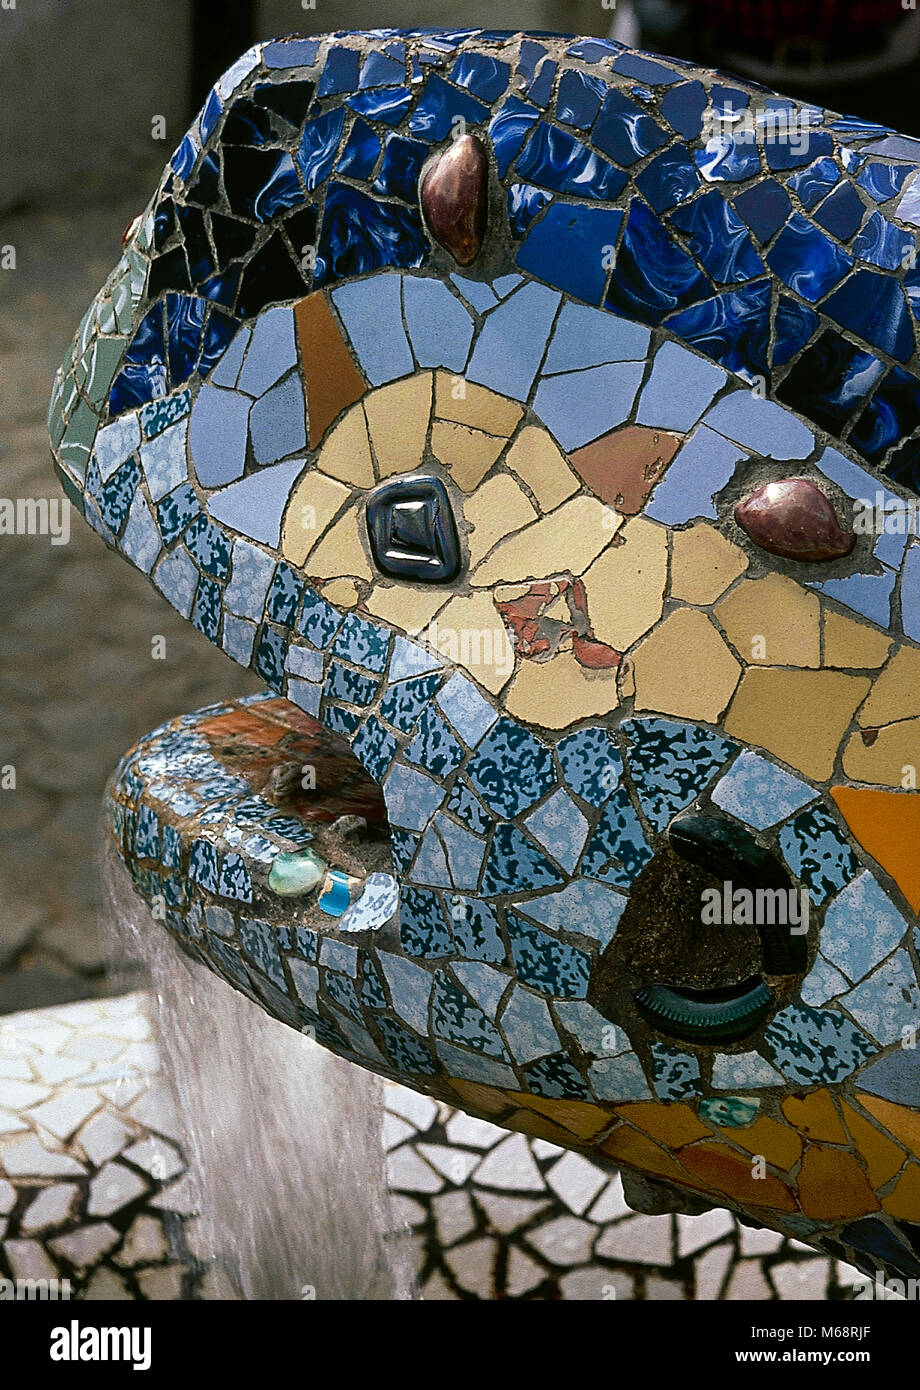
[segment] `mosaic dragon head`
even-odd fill
[[[60,479],[74,507],[213,643],[264,679],[268,693],[180,717],[144,738],[119,766],[108,797],[112,834],[138,891],[185,950],[282,1020],[355,1062],[472,1112],[647,1176],[649,1190],[718,1202],[861,1263],[920,1273],[920,1069],[917,1065],[920,766],[920,370],[918,366],[920,142],[609,41],[501,33],[379,31],[274,41],[251,49],[214,87],[84,321],[55,385],[49,424]]]

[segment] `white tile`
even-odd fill
[[[89,1199],[87,1206],[87,1214],[94,1216],[107,1216],[119,1210],[142,1194],[146,1189],[146,1185],[140,1177],[116,1162],[109,1162],[99,1171],[90,1184]]]
[[[4,1179],[0,1178],[0,1215],[7,1215],[12,1210],[16,1200],[16,1190],[9,1182]]]
[[[75,1088],[61,1091],[49,1101],[26,1112],[27,1116],[49,1132],[56,1138],[62,1141],[68,1140],[79,1127],[103,1103],[97,1093],[89,1089]]]
[[[768,1229],[756,1230],[750,1229],[739,1223],[740,1251],[743,1256],[757,1256],[773,1253],[779,1250],[783,1242],[783,1236],[779,1233]]]
[[[547,1277],[546,1270],[518,1247],[512,1245],[508,1258],[505,1287],[506,1293],[512,1297],[518,1297],[537,1288]]]
[[[774,1293],[764,1275],[761,1264],[755,1259],[739,1261],[733,1270],[724,1295],[725,1299],[731,1301],[762,1301],[771,1299]]]
[[[719,1298],[723,1282],[733,1259],[733,1246],[727,1245],[716,1246],[699,1257],[695,1262],[695,1296],[697,1301],[713,1301]]]
[[[511,1134],[496,1147],[489,1152],[476,1170],[476,1183],[509,1191],[545,1191],[545,1185],[525,1136],[521,1134]]]
[[[566,1273],[560,1278],[559,1283],[563,1298],[570,1301],[632,1301],[634,1297],[634,1281],[631,1275],[599,1266],[589,1266]]]
[[[167,1181],[184,1170],[185,1162],[174,1147],[159,1137],[148,1137],[130,1146],[124,1153],[124,1157],[147,1172],[158,1182]]]
[[[109,1269],[97,1270],[90,1280],[82,1296],[85,1301],[124,1301],[131,1300],[132,1296],[123,1280],[113,1271]]]
[[[387,1158],[387,1167],[388,1181],[391,1188],[413,1192],[432,1193],[441,1191],[444,1185],[443,1178],[418,1156],[413,1148],[407,1144],[391,1152]]]
[[[182,1283],[184,1271],[182,1265],[172,1265],[142,1271],[137,1278],[146,1299],[158,1301],[175,1301],[182,1298]]]
[[[799,1262],[786,1262],[772,1266],[769,1273],[781,1300],[826,1300],[831,1261],[823,1257]]]
[[[667,1266],[673,1263],[670,1216],[637,1215],[605,1229],[598,1242],[597,1254],[608,1258],[654,1265]]]
[[[416,1149],[435,1169],[456,1186],[462,1185],[479,1162],[482,1154],[446,1145],[442,1145],[419,1142]]]
[[[678,1236],[678,1255],[682,1257],[692,1253],[732,1233],[735,1225],[731,1213],[722,1209],[714,1209],[708,1212],[696,1216],[681,1214],[677,1216]]]
[[[538,1213],[547,1210],[548,1203],[540,1199],[517,1197],[483,1191],[476,1189],[475,1194],[477,1204],[481,1206],[493,1228],[501,1234],[509,1234],[527,1223]]]
[[[17,1110],[37,1104],[50,1098],[53,1093],[47,1086],[39,1085],[34,1082],[0,1078],[0,1106],[13,1110]]]
[[[384,1093],[384,1108],[407,1120],[419,1130],[424,1131],[431,1127],[438,1115],[438,1107],[433,1099],[396,1084],[387,1084]]]
[[[66,1259],[78,1269],[84,1270],[92,1266],[117,1245],[120,1239],[120,1233],[107,1222],[102,1221],[85,1225],[52,1240],[48,1243],[52,1250]]]
[[[454,1190],[434,1197],[433,1204],[435,1223],[439,1242],[443,1248],[447,1248],[470,1233],[476,1227],[476,1219],[468,1193],[463,1190]]]
[[[3,1163],[8,1177],[49,1177],[82,1175],[86,1171],[84,1166],[67,1154],[49,1151],[34,1136],[8,1146],[3,1152]]]
[[[383,1123],[382,1127],[384,1148],[388,1151],[411,1138],[416,1132],[415,1128],[403,1119],[386,1111],[383,1116]]]
[[[547,1184],[558,1196],[565,1206],[577,1215],[583,1214],[607,1182],[607,1176],[588,1160],[569,1150],[549,1170],[546,1176]]]
[[[456,1111],[446,1125],[446,1133],[451,1143],[484,1149],[491,1147],[507,1135],[508,1131],[486,1120],[468,1115],[461,1111]]]
[[[119,1265],[131,1266],[160,1262],[168,1253],[167,1239],[161,1222],[151,1216],[142,1214],[135,1219],[126,1236],[122,1248],[114,1258]]]
[[[490,1237],[484,1237],[454,1247],[444,1254],[444,1259],[462,1289],[484,1300],[492,1300],[494,1293],[494,1270],[498,1247],[497,1239]]]
[[[8,1259],[13,1279],[50,1279],[59,1277],[59,1272],[48,1256],[41,1243],[33,1240],[8,1240],[3,1243],[3,1250]]]
[[[42,1188],[26,1209],[21,1222],[22,1230],[28,1235],[48,1227],[61,1225],[70,1217],[80,1190],[76,1184],[61,1183]]]
[[[83,1149],[91,1163],[97,1168],[118,1154],[132,1136],[126,1126],[108,1111],[103,1110],[91,1118],[77,1136],[77,1142]]]
[[[567,1267],[584,1263],[590,1259],[592,1245],[597,1235],[597,1228],[588,1222],[572,1216],[560,1216],[526,1234],[525,1240],[553,1265]]]

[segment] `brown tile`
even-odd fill
[[[847,1136],[830,1091],[821,1089],[802,1096],[788,1096],[781,1102],[781,1110],[786,1120],[807,1138],[841,1144],[847,1144]]]
[[[323,292],[316,291],[295,305],[295,318],[303,379],[306,385],[310,447],[316,450],[328,428],[343,410],[361,398],[366,390],[366,383],[354,363],[336,320]]]
[[[525,1107],[550,1117],[580,1137],[587,1139],[593,1138],[613,1123],[614,1116],[601,1107],[589,1102],[541,1097],[518,1092],[508,1092],[509,1097],[518,1101]]]
[[[814,1220],[831,1221],[850,1220],[879,1209],[879,1203],[858,1159],[844,1149],[813,1143],[807,1146],[798,1177],[798,1190],[800,1206],[804,1214]]]
[[[712,1142],[691,1145],[680,1152],[680,1164],[697,1183],[710,1190],[721,1192],[743,1206],[761,1207],[773,1210],[796,1211],[796,1202],[788,1186],[773,1174],[767,1173],[762,1177],[755,1177],[751,1162],[723,1143]]]
[[[883,1127],[887,1130],[913,1154],[920,1155],[920,1112],[908,1108],[864,1093],[857,1092],[856,1098],[862,1107],[875,1117]]]
[[[624,1124],[614,1130],[600,1146],[600,1151],[615,1161],[645,1172],[691,1186],[698,1186],[671,1155],[644,1134]]]
[[[569,455],[571,465],[589,488],[603,501],[625,515],[634,515],[641,511],[653,488],[670,464],[682,442],[681,437],[642,426],[633,425],[619,428]]]
[[[791,1126],[780,1123],[766,1116],[755,1119],[750,1125],[730,1129],[731,1140],[753,1155],[761,1155],[773,1166],[787,1170],[796,1163],[802,1152],[802,1140],[799,1135]]]

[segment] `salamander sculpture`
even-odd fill
[[[268,693],[178,717],[144,738],[116,769],[107,802],[111,833],[138,892],[183,949],[276,1016],[354,1062],[470,1111],[621,1167],[636,1205],[691,1210],[714,1202],[871,1269],[920,1276],[920,1066],[917,1053],[920,764],[920,370],[918,366],[920,145],[874,124],[808,108],[746,83],[595,39],[483,32],[379,32],[277,40],[251,49],[218,83],[173,157],[57,375],[49,420],[56,467],[71,503],[210,640],[265,681]]]

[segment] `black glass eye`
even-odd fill
[[[457,576],[461,565],[460,545],[449,499],[443,484],[435,477],[414,475],[383,484],[372,493],[367,502],[367,527],[373,558],[379,570],[390,577],[440,583],[449,582]]]

